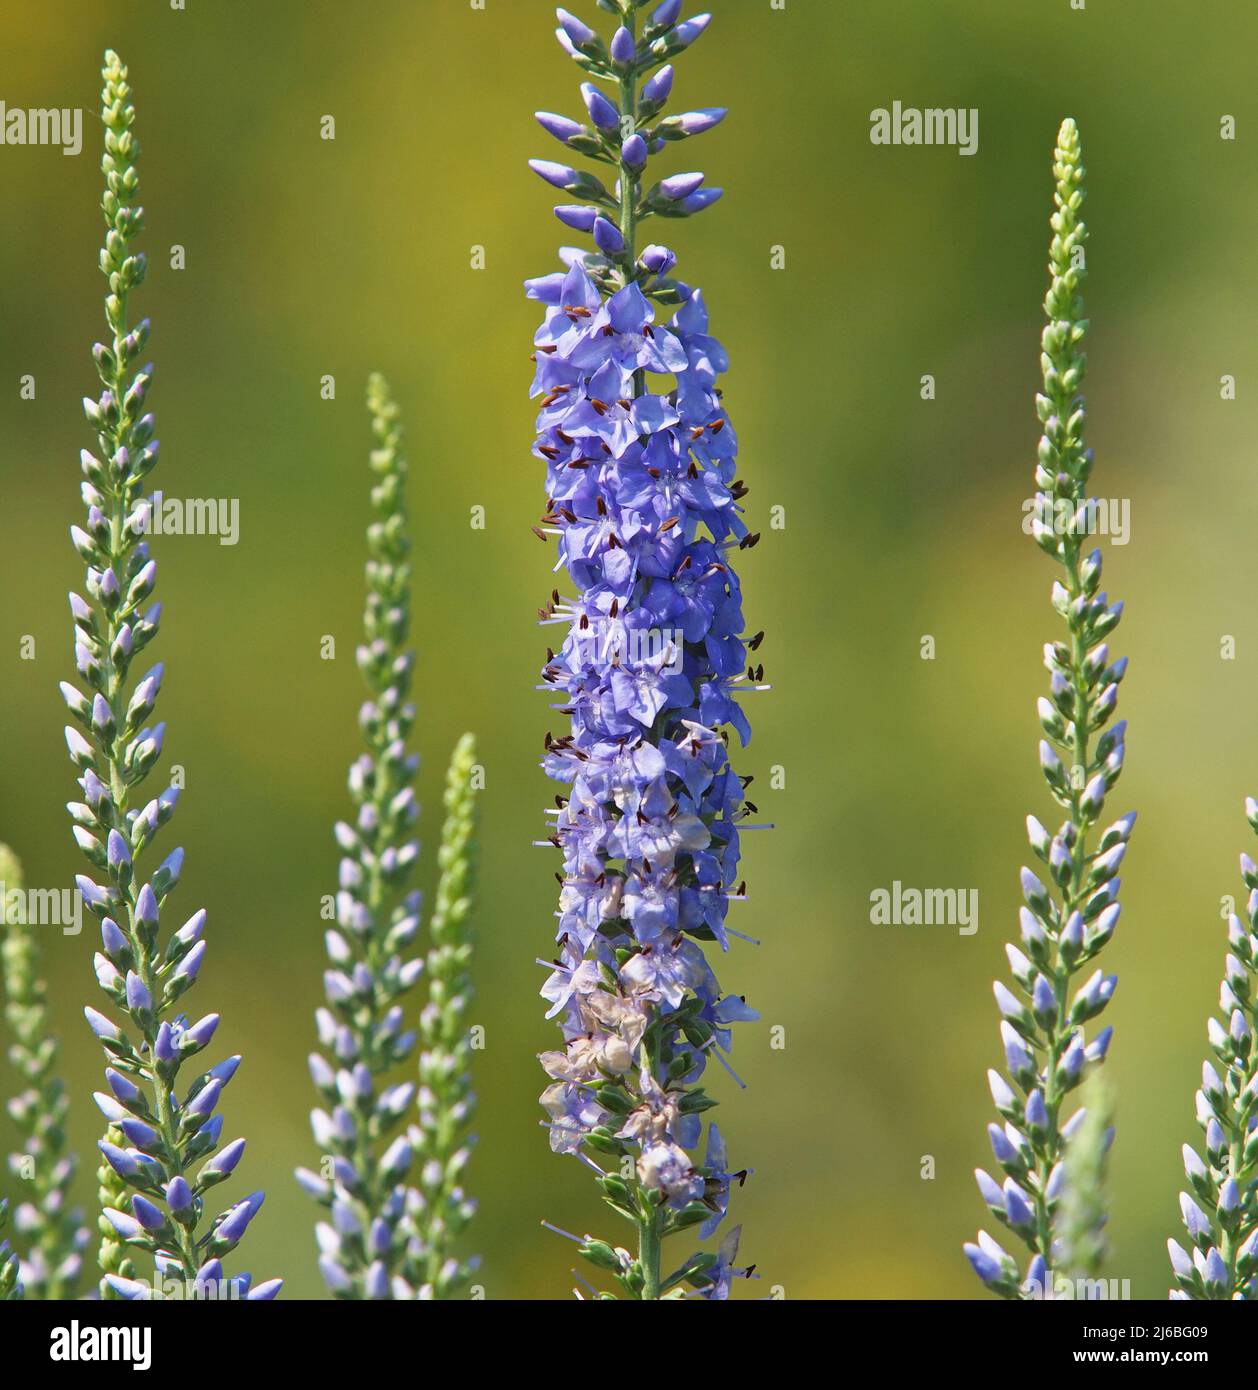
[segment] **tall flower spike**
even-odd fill
[[[1217,1015],[1208,1019],[1207,1036],[1216,1063],[1203,1064],[1202,1085],[1196,1095],[1196,1116],[1204,1134],[1204,1157],[1187,1144],[1182,1151],[1190,1190],[1180,1194],[1180,1206],[1191,1255],[1173,1239],[1168,1242],[1175,1283],[1171,1298],[1258,1300],[1258,1059],[1253,1042],[1258,1024],[1258,868],[1248,854],[1241,854],[1241,873],[1249,894],[1243,915],[1229,916],[1227,956]],[[1252,828],[1258,833],[1258,801],[1248,798],[1245,812]]]
[[[214,1107],[241,1059],[233,1057],[188,1079],[180,1073],[211,1042],[219,1017],[210,1013],[191,1025],[177,1006],[196,979],[205,953],[203,910],[161,942],[161,920],[181,873],[183,851],[175,848],[150,875],[139,862],[175,810],[176,787],[140,804],[139,788],[160,757],[164,725],[148,726],[162,679],[160,664],[132,684],[131,665],[157,634],[160,604],[145,608],[157,578],[145,536],[152,505],[141,486],[158,459],[153,417],[144,410],[152,368],[135,369],[150,332],[147,319],[132,329],[128,323],[128,297],[145,277],[144,255],[133,247],[144,217],[136,202],[138,145],[127,70],[112,50],[105,55],[102,98],[105,135],[103,211],[107,230],[100,264],[109,286],[105,306],[110,341],[92,349],[104,390],[98,399],[85,401],[86,414],[96,433],[98,455],[82,451],[86,526],[71,528],[74,545],[87,564],[86,598],[71,593],[76,665],[90,695],[65,682],[61,689],[75,723],[65,733],[84,799],[69,805],[75,838],[96,874],[77,878],[85,903],[101,924],[102,947],[95,960],[98,982],[124,1023],[88,1008],[86,1017],[108,1057],[107,1090],[95,1097],[112,1128],[99,1147],[118,1181],[106,1186],[117,1199],[102,1215],[115,1234],[101,1246],[104,1297],[159,1298],[172,1282],[182,1286],[179,1296],[196,1296],[223,1282],[220,1259],[235,1247],[264,1199],[256,1192],[206,1220],[206,1194],[233,1170],[244,1144],[239,1140],[216,1153],[223,1124]],[[280,1280],[255,1285],[243,1274],[213,1294],[263,1300],[275,1297]],[[159,1279],[146,1282],[123,1267],[127,1247],[152,1255]]]
[[[370,455],[373,520],[369,526],[364,642],[356,656],[370,695],[360,709],[359,725],[368,750],[350,767],[349,788],[356,810],[353,823],[339,822],[334,830],[341,851],[335,927],[325,933],[329,965],[324,976],[326,1004],[315,1014],[320,1050],[310,1055],[311,1076],[324,1104],[311,1113],[313,1133],[322,1153],[322,1173],[298,1170],[299,1182],[330,1214],[317,1228],[321,1270],[329,1290],[339,1298],[388,1299],[403,1268],[407,1242],[406,1207],[415,1198],[406,1184],[413,1163],[412,1142],[399,1132],[416,1091],[413,1082],[383,1083],[413,1051],[417,1033],[404,1027],[403,1001],[422,974],[423,960],[407,956],[419,930],[420,897],[410,883],[420,850],[412,834],[419,814],[413,785],[419,759],[406,748],[416,712],[409,698],[415,654],[407,648],[411,576],[404,496],[407,466],[400,453],[398,410],[381,375],[372,375],[367,391],[375,445]]]
[[[0,844],[0,896],[17,893],[4,901],[20,910],[0,912],[4,927],[0,945],[6,1001],[5,1017],[13,1040],[8,1055],[23,1089],[8,1102],[8,1111],[21,1135],[21,1150],[8,1156],[12,1175],[29,1188],[29,1198],[15,1212],[15,1223],[24,1253],[22,1280],[29,1298],[55,1300],[75,1297],[82,1267],[82,1251],[89,1240],[81,1209],[71,1208],[69,1198],[76,1167],[75,1155],[67,1152],[65,1127],[68,1105],[64,1084],[57,1073],[58,1043],[50,1031],[45,983],[40,977],[40,952],[22,905],[22,873],[20,864],[7,845]]]
[[[476,750],[473,735],[465,734],[455,746],[448,771],[444,799],[446,811],[438,860],[440,875],[429,930],[432,943],[426,959],[428,1001],[420,1016],[419,1120],[409,1134],[419,1167],[419,1187],[411,1202],[405,1278],[395,1288],[399,1296],[453,1300],[465,1293],[480,1260],[456,1258],[453,1249],[475,1213],[475,1203],[464,1193],[463,1182],[473,1143],[467,1132],[476,1108],[470,1073],[472,1049],[469,1033],[469,1010],[473,994],[471,972],[473,945],[470,927],[476,887]]]
[[[573,597],[552,596],[540,619],[567,629],[560,652],[549,652],[542,677],[570,731],[545,738],[544,770],[568,789],[557,801],[549,841],[563,853],[557,954],[542,992],[563,1031],[563,1046],[540,1059],[552,1082],[542,1096],[553,1151],[575,1156],[593,1171],[606,1201],[638,1231],[636,1255],[592,1236],[578,1241],[582,1254],[628,1298],[726,1297],[733,1276],[734,1233],[717,1252],[697,1253],[670,1270],[662,1261],[663,1238],[696,1225],[705,1240],[724,1217],[731,1181],[720,1132],[711,1124],[700,1156],[702,1113],[715,1104],[699,1083],[709,1059],[725,1062],[732,1023],[758,1017],[740,997],[723,995],[699,941],[730,945],[727,910],[736,893],[740,835],[753,808],[728,760],[725,725],[751,736],[739,697],[766,688],[747,656],[763,634],[745,643],[735,552],[755,544],[740,516],[745,487],[735,479],[737,443],[716,382],[728,365],[699,291],[668,276],[677,258],[664,245],[640,245],[639,226],[650,217],[690,217],[720,197],[697,172],[651,179],[651,157],[720,120],[721,110],[660,117],[674,79],[670,60],[699,35],[709,16],[679,22],[678,0],[659,3],[639,33],[636,0],[611,0],[622,23],[608,43],[580,20],[560,9],[559,44],[596,83],[581,88],[588,123],[540,113],[540,123],[570,148],[613,169],[615,187],[565,165],[533,160],[538,175],[580,201],[554,209],[563,224],[592,235],[596,250],[563,249],[565,270],[527,283],[527,292],[545,307],[536,342],[533,394],[542,397],[534,453],[547,467],[547,504],[538,535],[555,537]],[[648,376],[675,378],[674,388],[649,391]],[[669,323],[655,322],[658,306],[680,306]]]
[[[1102,828],[1106,798],[1123,769],[1125,723],[1110,724],[1127,659],[1112,659],[1106,640],[1120,621],[1122,606],[1100,591],[1102,552],[1083,548],[1095,513],[1086,494],[1093,456],[1083,441],[1084,310],[1079,289],[1084,273],[1083,175],[1078,132],[1068,118],[1059,131],[1054,161],[1056,186],[1041,362],[1045,387],[1035,403],[1041,424],[1032,527],[1036,541],[1061,569],[1052,589],[1052,605],[1066,625],[1066,639],[1045,646],[1051,693],[1038,704],[1046,740],[1040,743],[1040,764],[1051,794],[1068,816],[1054,835],[1028,816],[1029,844],[1044,868],[1022,871],[1021,946],[1006,947],[1018,992],[996,983],[1007,1076],[989,1072],[992,1094],[1004,1124],[988,1126],[996,1162],[1005,1175],[1003,1186],[982,1170],[975,1172],[981,1193],[996,1219],[1032,1253],[1024,1290],[1016,1261],[986,1231],[964,1250],[984,1284],[1007,1298],[1035,1296],[1035,1289],[1050,1288],[1059,1253],[1057,1218],[1065,1143],[1084,1119],[1083,1109],[1065,1116],[1069,1096],[1106,1055],[1111,1029],[1104,1028],[1089,1041],[1084,1026],[1104,1011],[1117,982],[1098,969],[1078,988],[1074,980],[1096,957],[1115,929],[1119,915],[1117,874],[1136,817],[1130,814]]]

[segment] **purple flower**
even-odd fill
[[[643,173],[650,154],[646,126],[668,97],[674,72],[666,65],[616,108],[587,83],[581,94],[624,195],[619,226],[609,212],[588,219],[598,256],[564,252],[565,270],[525,286],[544,311],[535,339],[536,455],[546,467],[544,530],[556,538],[566,594],[556,591],[542,618],[564,632],[541,673],[569,727],[546,740],[543,767],[564,787],[547,836],[563,855],[557,952],[541,991],[563,1032],[563,1047],[541,1058],[551,1082],[542,1097],[552,1149],[593,1165],[610,1205],[637,1224],[649,1210],[661,1236],[696,1221],[708,1237],[725,1215],[731,1182],[720,1133],[710,1125],[705,1161],[696,1159],[706,1101],[694,1100],[710,1057],[724,1062],[733,1023],[757,1016],[739,997],[723,995],[702,946],[730,947],[726,917],[738,882],[740,823],[751,813],[721,730],[730,725],[746,743],[751,731],[737,699],[763,676],[745,641],[736,552],[755,541],[741,519],[736,439],[717,384],[728,363],[698,292],[665,279],[676,258],[665,246],[636,247]],[[663,0],[639,40],[629,17],[607,50],[632,90],[635,55],[678,51],[706,26],[706,16],[677,25],[681,3]],[[718,198],[697,173],[664,176],[646,201],[647,210],[683,217]],[[717,1255],[696,1255],[687,1265],[689,1282],[706,1297],[726,1297],[738,1242],[735,1232]],[[543,178],[605,208],[574,169],[532,161]],[[630,1264],[638,1297],[659,1298],[658,1239],[654,1258]],[[709,128],[724,114],[714,107],[674,122],[675,138]],[[597,38],[560,17],[567,38],[589,51]],[[603,1268],[624,1268],[610,1246],[589,1257]],[[637,110],[640,128],[624,129],[619,115]],[[584,221],[565,208],[561,220],[576,227]]]
[[[596,41],[597,36],[594,31],[581,21],[564,9],[560,8],[555,12],[562,30],[577,48],[588,46]]]
[[[553,210],[556,216],[560,221],[577,230],[587,232],[592,231],[600,216],[597,209],[583,205],[558,205]]]
[[[978,1246],[971,1243],[966,1243],[963,1248],[966,1256],[969,1260],[975,1272],[985,1284],[991,1285],[997,1282],[1001,1275],[1001,1267],[996,1259]]]
[[[567,143],[584,132],[584,128],[580,123],[563,116],[543,111],[535,112],[535,118],[542,127],[562,143]]]
[[[637,170],[645,165],[648,155],[648,151],[646,143],[642,136],[636,132],[623,140],[620,155],[622,162],[631,169]]]
[[[620,123],[620,114],[612,103],[591,83],[584,83],[581,88],[581,94],[592,122],[601,130],[618,130]]]
[[[670,63],[662,67],[644,84],[641,95],[643,103],[656,109],[668,99],[674,81],[674,70]]]
[[[612,38],[609,50],[614,63],[621,67],[626,67],[634,62],[636,54],[636,46],[632,33],[623,25],[617,29]]]
[[[673,35],[673,43],[678,47],[688,46],[707,28],[711,21],[712,16],[705,13],[688,20],[677,26]]]
[[[555,186],[565,190],[574,186],[578,181],[578,172],[568,166],[545,160],[534,159],[529,161],[530,168],[541,177]]]
[[[665,198],[675,201],[684,199],[698,190],[704,180],[704,174],[699,172],[694,172],[669,176],[660,182],[660,190]]]
[[[156,1206],[139,1193],[132,1196],[132,1207],[136,1217],[145,1230],[154,1232],[162,1230],[167,1224],[165,1214]]]
[[[264,1193],[256,1192],[234,1206],[224,1217],[215,1228],[212,1239],[217,1244],[235,1245],[243,1236],[248,1226],[264,1202]]]
[[[694,135],[706,132],[724,120],[727,113],[724,108],[707,108],[680,114],[675,118],[681,131],[688,135]]]
[[[625,250],[625,241],[619,229],[605,217],[597,216],[593,225],[593,236],[596,246],[605,254],[612,257],[620,255]]]

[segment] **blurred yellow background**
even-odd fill
[[[1016,920],[1025,812],[1052,813],[1035,763],[1041,644],[1059,632],[1047,600],[1052,568],[1020,530],[1030,488],[1053,135],[1064,114],[1079,120],[1090,177],[1091,430],[1099,495],[1132,499],[1132,543],[1107,552],[1107,586],[1129,605],[1113,647],[1128,654],[1129,770],[1113,806],[1140,810],[1109,967],[1119,974],[1110,1069],[1119,1101],[1110,1269],[1140,1296],[1164,1297],[1179,1161],[1225,948],[1220,896],[1238,893],[1244,793],[1257,788],[1254,478],[1257,11],[1231,3],[960,0],[716,0],[716,23],[679,65],[674,107],[728,105],[726,124],[671,156],[665,171],[702,168],[728,195],[697,221],[658,228],[705,294],[732,361],[725,397],[741,437],[749,522],[765,539],[742,563],[747,615],[775,692],[754,704],[755,741],[739,761],[776,833],[746,837],[750,899],[735,924],[764,941],[719,963],[722,981],[763,1011],[735,1043],[746,1092],[717,1083],[732,1158],[757,1170],[732,1207],[763,1281],[735,1295],[969,1297],[981,1292],[959,1249],[986,1216],[970,1171],[988,1160],[986,1070],[1000,1055],[990,984]],[[345,813],[360,685],[352,657],[362,606],[369,368],[389,374],[409,426],[426,887],[432,886],[441,772],[456,734],[476,730],[487,771],[476,1020],[484,1025],[475,1231],[488,1298],[565,1296],[572,1255],[539,1221],[626,1239],[575,1162],[550,1156],[539,1122],[536,1052],[552,1043],[533,958],[550,953],[557,858],[531,846],[553,791],[536,765],[551,712],[533,686],[547,636],[533,625],[554,558],[528,531],[543,502],[527,395],[535,311],[519,287],[569,241],[526,157],[558,157],[532,110],[576,111],[578,73],[553,42],[551,7],[540,0],[217,3],[14,1],[5,7],[0,96],[8,105],[85,107],[84,154],[0,147],[6,214],[0,221],[0,826],[37,886],[68,886],[80,866],[62,805],[74,792],[55,683],[72,672],[65,590],[82,579],[66,530],[79,516],[80,397],[98,389],[88,351],[101,329],[98,70],[103,47],[117,47],[136,87],[151,276],[133,306],[152,317],[161,464],[153,482],[167,495],[239,498],[241,540],[157,539],[167,761],[186,766],[188,788],[166,840],[189,849],[178,905],[208,907],[210,952],[195,1000],[225,1015],[217,1042],[246,1056],[224,1103],[227,1131],[251,1142],[234,1188],[270,1194],[240,1256],[259,1276],[286,1275],[289,1296],[316,1295],[311,1207],[289,1175],[312,1157],[306,1065],[322,968],[320,897],[335,887],[332,821]],[[92,928],[43,940],[89,1199],[99,1055],[80,1013],[95,997]],[[868,894],[893,883],[979,890],[979,932],[871,925]],[[979,150],[873,147],[869,112],[892,104],[979,108]]]

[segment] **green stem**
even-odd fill
[[[639,1264],[642,1270],[644,1281],[640,1297],[642,1301],[658,1301],[660,1294],[661,1235],[658,1215],[653,1209],[651,1215],[641,1219],[639,1233]]]
[[[1052,1233],[1045,1191],[1054,1161],[1060,1156],[1059,1110],[1063,1097],[1057,1094],[1056,1071],[1071,1030],[1066,1023],[1071,966],[1062,958],[1060,943],[1056,947],[1053,984],[1058,1022],[1050,1035],[1045,1086],[1045,1101],[1050,1127],[1048,1141],[1037,1167],[1040,1180],[1037,1201],[1039,1252],[1051,1266]],[[1070,771],[1070,820],[1078,828],[1078,840],[1073,849],[1074,862],[1071,884],[1063,890],[1062,926],[1080,908],[1084,895],[1087,832],[1081,808],[1082,789],[1078,784],[1080,777],[1086,786],[1089,756],[1088,735],[1090,704],[1083,672],[1086,646],[1077,627],[1071,633],[1072,663],[1075,673],[1075,698],[1073,752],[1074,764]],[[1068,538],[1066,567],[1070,599],[1075,600],[1083,591],[1079,568],[1079,545]]]
[[[1051,981],[1055,1002],[1055,1020],[1046,1033],[1044,1100],[1049,1129],[1042,1143],[1036,1143],[1035,1245],[1048,1266],[1051,1287],[1052,1220],[1045,1191],[1054,1166],[1063,1156],[1058,1116],[1065,1093],[1058,1092],[1057,1071],[1072,1032],[1069,1025],[1068,998],[1070,980],[1078,963],[1064,959],[1059,936],[1074,912],[1081,910],[1086,895],[1088,823],[1083,810],[1083,793],[1088,781],[1091,702],[1085,664],[1088,647],[1085,621],[1076,616],[1075,605],[1086,593],[1080,566],[1081,541],[1070,533],[1063,538],[1060,556],[1070,605],[1067,609],[1073,683],[1073,728],[1068,786],[1070,822],[1077,828],[1077,842],[1069,848],[1074,860],[1069,881],[1061,886],[1062,914],[1053,948]],[[1078,320],[1082,309],[1076,293],[1063,300],[1059,292],[1070,269],[1065,242],[1059,257],[1057,239],[1067,237],[1077,224],[1071,201],[1072,191],[1067,175],[1058,180],[1056,203],[1061,225],[1054,223],[1055,237],[1050,256],[1052,281],[1046,308],[1051,327],[1068,328]],[[1045,385],[1057,420],[1070,421],[1078,382],[1068,390],[1063,383],[1071,369],[1080,366],[1079,350],[1067,332],[1059,350],[1046,346],[1055,379]],[[1081,478],[1071,466],[1069,496],[1073,514],[1086,494],[1086,474]],[[1073,439],[1071,465],[1077,465],[1082,449],[1081,439]]]
[[[640,1216],[638,1262],[643,1277],[641,1301],[658,1301],[660,1294],[661,1234],[659,1214],[651,1204],[650,1193],[639,1190],[639,1201],[650,1214]],[[630,269],[625,272],[627,280],[633,276],[632,268],[636,255],[636,205],[639,189],[638,173],[621,158],[620,164],[620,215],[619,228],[625,244],[625,253]],[[637,72],[632,67],[621,74],[619,81],[619,104],[622,117],[628,117],[636,127],[637,109]],[[634,397],[640,396],[644,390],[644,373],[640,370],[634,373]],[[636,15],[631,9],[622,21],[636,39]],[[659,1060],[657,1048],[649,1053],[652,1073],[658,1072]],[[622,137],[629,125],[622,126]]]
[[[635,238],[636,230],[635,207],[638,191],[638,174],[621,159],[619,164],[620,174],[620,220],[619,229],[624,239],[628,263],[632,266],[636,253]],[[631,69],[621,75],[619,82],[619,102],[622,119],[629,117],[636,126],[637,109],[637,74]],[[635,16],[631,13],[625,17],[625,23],[630,32],[634,32]]]
[[[1221,1237],[1219,1253],[1227,1268],[1228,1278],[1226,1286],[1227,1290],[1235,1290],[1238,1286],[1236,1265],[1239,1248],[1239,1243],[1220,1220],[1219,1225]],[[1240,1130],[1234,1129],[1229,1147],[1227,1175],[1235,1179],[1244,1191],[1242,1178],[1243,1160],[1243,1126]]]

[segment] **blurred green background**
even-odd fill
[[[1258,91],[1251,80],[1258,11],[1230,3],[1009,0],[717,1],[717,22],[679,66],[675,106],[729,105],[726,125],[670,159],[729,188],[721,206],[669,232],[686,279],[702,284],[733,363],[725,396],[741,434],[750,523],[765,539],[742,563],[748,615],[775,691],[754,704],[756,739],[740,760],[776,833],[746,837],[751,898],[737,924],[765,942],[721,961],[721,979],[763,1011],[735,1045],[747,1092],[723,1085],[719,1118],[736,1160],[757,1170],[734,1204],[745,1255],[786,1297],[970,1297],[980,1292],[958,1249],[985,1217],[970,1171],[988,1158],[986,1068],[999,1058],[991,983],[1015,920],[1025,812],[1051,813],[1034,756],[1051,567],[1020,531],[1037,433],[1033,411],[1054,132],[1066,113],[1080,121],[1090,179],[1091,420],[1100,495],[1132,499],[1132,543],[1108,551],[1108,586],[1129,603],[1117,645],[1133,659],[1123,703],[1132,728],[1121,805],[1140,808],[1120,932],[1106,955],[1119,976],[1111,1070],[1120,1105],[1110,1271],[1144,1297],[1164,1297],[1179,1161],[1224,950],[1220,895],[1240,892],[1241,796],[1258,786],[1253,516]],[[488,1298],[565,1296],[572,1256],[538,1221],[623,1237],[575,1162],[550,1156],[538,1121],[536,1052],[552,1043],[533,959],[551,944],[555,859],[531,846],[552,791],[536,765],[550,712],[532,688],[546,638],[533,624],[554,558],[529,533],[543,498],[527,393],[535,312],[519,282],[552,268],[561,230],[525,158],[556,153],[530,112],[575,109],[578,74],[552,41],[551,7],[540,0],[217,3],[14,1],[6,6],[0,95],[9,105],[85,107],[84,154],[1,147],[0,290],[0,825],[38,886],[68,885],[79,866],[62,807],[73,791],[55,682],[72,672],[65,590],[82,578],[65,530],[78,516],[79,397],[98,388],[87,349],[100,331],[97,70],[107,44],[129,64],[137,96],[151,275],[135,306],[153,319],[164,494],[240,498],[241,540],[159,539],[168,760],[188,769],[176,832],[190,854],[179,902],[209,908],[211,951],[197,997],[225,1015],[218,1042],[247,1056],[226,1100],[227,1132],[250,1138],[242,1181],[270,1192],[243,1252],[259,1275],[285,1274],[290,1295],[316,1295],[310,1208],[288,1175],[312,1156],[305,1064],[322,969],[319,899],[335,885],[331,821],[344,813],[360,686],[352,656],[361,610],[368,439],[362,397],[368,369],[388,372],[406,415],[412,472],[427,888],[445,756],[464,727],[478,731],[487,772],[477,1020],[484,1025],[475,1235]],[[99,1056],[79,1016],[95,995],[90,931],[43,937],[89,1195]],[[868,113],[893,102],[979,108],[979,152],[871,146]],[[870,925],[868,894],[894,882],[980,891],[980,931]],[[321,635],[337,637],[338,660],[319,660]],[[1238,379],[1238,400],[1219,399],[1223,373]],[[37,660],[18,660],[21,635],[35,636]]]

